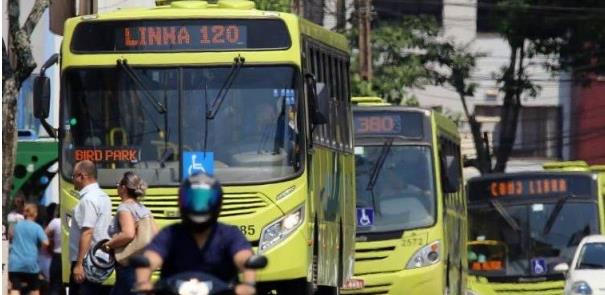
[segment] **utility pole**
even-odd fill
[[[303,4],[304,1],[302,0],[293,0],[291,4],[291,9],[294,14],[301,16],[303,16],[304,9]]]
[[[78,15],[85,15],[97,13],[97,11],[98,5],[97,0],[79,0],[78,3],[79,4]]]
[[[360,69],[360,75],[363,80],[367,81],[371,81],[373,76],[372,69],[372,62],[371,39],[371,29],[370,25],[371,17],[371,0],[358,0],[359,24],[359,47]]]
[[[346,7],[345,0],[336,0],[336,9],[335,7],[336,13],[336,28],[337,32],[343,32],[346,28]]]

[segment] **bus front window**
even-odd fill
[[[359,146],[355,148],[356,160],[356,178],[357,208],[374,211],[374,224],[358,225],[358,233],[377,232],[386,232],[430,226],[435,222],[435,201],[433,175],[431,167],[430,148],[423,146],[402,146],[394,145],[389,147],[381,146]],[[383,154],[384,160],[382,164],[378,162],[381,154]]]
[[[193,151],[205,151],[213,153],[216,176],[225,183],[246,182],[263,182],[291,176],[300,169],[300,134],[298,110],[298,92],[296,88],[296,77],[294,67],[244,67],[234,73],[233,84],[222,87],[232,72],[230,67],[189,68],[184,69],[182,126],[183,136],[183,149]],[[209,111],[216,115],[212,117],[208,116]],[[221,88],[224,96],[221,102]]]
[[[596,233],[598,230],[595,204],[591,202],[580,202],[568,201],[558,211],[556,203],[543,203],[507,204],[503,202],[504,212],[500,212],[488,203],[470,205],[469,211],[470,237],[469,250],[469,270],[476,274],[489,277],[498,276],[519,276],[558,275],[554,269],[555,265],[563,262],[570,263],[576,247],[584,236]],[[504,269],[490,269],[489,259],[484,258],[489,257],[494,248],[477,247],[481,244],[485,245],[491,243],[496,243],[505,247],[499,253],[506,253],[497,257]],[[546,268],[540,269],[531,266],[541,260]],[[520,228],[516,230],[507,219],[512,219]],[[548,220],[554,215],[552,226],[547,226]]]
[[[182,152],[212,153],[214,174],[224,183],[265,182],[292,176],[301,169],[301,119],[298,114],[297,76],[294,67],[242,67],[234,77],[233,84],[225,83],[231,71],[231,67],[163,68],[135,68],[129,71],[121,67],[76,69],[66,71],[65,99],[62,103],[62,122],[63,126],[62,155],[64,177],[70,179],[72,165],[79,160],[90,159],[97,163],[99,182],[105,186],[114,185],[117,178],[123,171],[135,169],[151,185],[177,185],[182,175]],[[221,88],[225,95],[222,101],[218,99]],[[207,116],[208,110],[213,108],[215,116]]]

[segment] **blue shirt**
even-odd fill
[[[15,224],[13,228],[14,232],[13,241],[12,239],[9,257],[9,272],[39,273],[40,270],[38,264],[39,248],[43,242],[47,241],[47,237],[44,231],[40,225],[30,220],[22,220]]]
[[[234,255],[241,250],[251,249],[251,246],[239,229],[233,226],[218,223],[212,228],[209,236],[203,247],[199,249],[191,233],[181,222],[164,228],[154,238],[146,248],[159,254],[163,260],[161,271],[161,278],[167,278],[173,275],[185,272],[203,272],[211,274],[224,281],[230,281],[238,277],[238,269],[234,262]]]

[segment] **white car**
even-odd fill
[[[555,266],[554,271],[566,272],[566,282],[564,292],[565,295],[577,295],[581,294],[592,295],[605,294],[605,235],[593,235],[583,238],[576,250],[570,267],[567,263],[562,263]]]

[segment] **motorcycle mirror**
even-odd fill
[[[130,258],[129,257],[129,262],[130,266],[137,268],[141,268],[148,267],[150,266],[150,262],[148,258],[143,255],[135,255]]]
[[[251,269],[260,269],[265,268],[268,263],[268,261],[266,257],[262,255],[253,255],[246,261],[245,266],[246,268]]]

